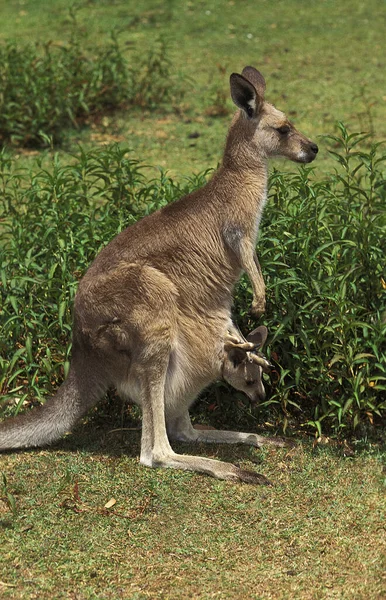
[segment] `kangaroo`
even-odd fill
[[[249,333],[246,340],[233,324],[224,341],[223,352],[218,365],[219,369],[217,376],[213,374],[215,379],[221,378],[238,390],[246,394],[253,404],[265,400],[265,391],[262,376],[263,372],[268,373],[273,366],[260,352],[267,338],[268,332],[266,326],[260,326],[250,333]],[[183,423],[180,418],[175,429],[171,420],[168,425],[168,438],[183,441],[192,441],[216,443],[242,443],[257,447],[270,444],[277,446],[293,445],[290,441],[277,437],[263,437],[253,433],[246,433],[231,431],[208,430],[194,429],[191,424],[190,419],[185,418]],[[270,484],[264,476],[260,475],[260,483]]]
[[[223,461],[174,453],[168,438],[199,439],[190,424],[188,409],[200,391],[213,381],[231,324],[230,318],[233,288],[243,270],[249,275],[253,290],[252,310],[258,314],[264,309],[264,285],[255,251],[257,233],[267,194],[267,165],[270,157],[281,156],[300,163],[308,163],[314,160],[318,151],[317,145],[295,129],[284,114],[265,100],[265,79],[254,67],[246,67],[241,74],[233,73],[230,77],[231,96],[238,109],[230,125],[221,166],[204,186],[138,221],[119,234],[97,256],[80,282],[74,304],[72,360],[68,376],[56,394],[40,408],[0,424],[0,450],[46,445],[60,438],[99,400],[109,387],[116,387],[122,397],[131,399],[142,408],[142,426],[140,462],[148,467],[167,467],[202,472],[221,479],[259,483],[266,481],[263,476]]]

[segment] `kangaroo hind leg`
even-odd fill
[[[147,452],[150,438],[153,444],[151,456],[151,467],[166,467],[204,473],[218,479],[224,479],[262,485],[270,485],[270,481],[265,476],[253,471],[247,471],[227,462],[196,456],[181,455],[174,452],[170,446],[165,427],[165,400],[161,381],[157,388],[153,386],[149,391],[148,401],[143,413],[144,422],[143,427],[141,453],[141,463],[150,464],[146,460],[148,456]],[[196,432],[191,425],[188,413],[180,421],[179,426],[184,420],[184,441],[197,441]],[[157,423],[162,425],[162,429],[157,427]]]

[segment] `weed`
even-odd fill
[[[57,45],[52,43],[18,46],[11,42],[0,48],[0,140],[27,146],[46,146],[46,136],[52,136],[55,143],[62,139],[64,129],[72,126],[79,127],[90,114],[95,117],[103,111],[122,107],[127,99],[129,71],[115,38],[107,45],[96,50],[95,58],[89,57],[76,38],[72,37],[67,45]]]
[[[217,65],[220,77],[220,83],[217,78],[211,85],[210,98],[210,105],[205,110],[205,114],[210,117],[221,117],[228,116],[231,111],[229,101],[229,95],[227,86],[223,80],[228,70],[221,65]]]
[[[372,422],[386,410],[386,327],[382,316],[386,307],[385,262],[386,249],[385,184],[382,169],[386,157],[380,153],[380,145],[373,145],[367,153],[358,150],[365,137],[359,134],[349,134],[343,125],[339,123],[339,135],[328,138],[335,145],[332,153],[339,166],[334,174],[319,182],[312,182],[312,169],[304,168],[293,174],[284,175],[276,170],[271,178],[270,197],[262,226],[259,253],[268,288],[268,309],[264,321],[273,335],[269,350],[277,368],[276,380],[272,384],[269,403],[279,403],[286,417],[309,414],[309,424],[320,433],[326,419],[335,429],[354,428],[362,421]],[[240,288],[237,305],[241,315],[250,302],[249,287],[245,281]],[[245,323],[248,317],[245,313],[241,321]]]
[[[311,168],[302,168],[293,173],[274,172],[271,178],[268,204],[263,221],[258,251],[267,284],[268,308],[263,320],[272,335],[266,350],[276,367],[271,382],[267,382],[269,399],[261,408],[284,428],[291,419],[319,433],[328,429],[352,431],[360,424],[373,424],[385,414],[386,366],[386,293],[384,257],[386,253],[385,186],[382,170],[385,158],[376,144],[366,152],[360,150],[364,137],[358,134],[349,134],[341,124],[338,135],[330,137],[337,166],[335,173],[320,181],[313,181]],[[88,152],[80,148],[70,164],[65,164],[55,155],[48,169],[40,161],[33,172],[19,170],[5,151],[0,156],[0,183],[4,213],[2,231],[4,240],[0,264],[3,332],[1,343],[1,384],[4,404],[11,402],[13,412],[17,412],[25,401],[43,400],[62,380],[68,371],[70,355],[71,310],[77,282],[99,250],[125,226],[204,183],[205,175],[178,184],[161,171],[156,179],[146,180],[137,161],[123,148],[113,146]],[[247,312],[251,302],[250,282],[243,278],[235,295],[235,317],[245,332],[256,325]],[[242,408],[222,386],[225,397],[221,409],[227,420],[239,425],[256,419],[256,411]],[[213,389],[206,395],[209,419],[218,403]]]
[[[137,106],[153,109],[166,104],[171,103],[175,100],[175,96],[179,96],[179,101],[183,96],[184,92],[182,84],[183,78],[179,75],[173,72],[172,62],[169,58],[169,45],[166,39],[161,36],[149,49],[145,57],[139,57],[140,68],[137,68],[132,74],[133,87],[132,94],[132,103]],[[186,77],[184,82],[187,83]]]
[[[0,344],[0,384],[3,401],[16,399],[15,412],[19,410],[27,396],[41,400],[69,371],[71,312],[77,282],[102,246],[129,224],[191,189],[192,181],[183,186],[176,185],[162,171],[157,179],[145,181],[139,163],[130,157],[127,149],[115,145],[106,149],[87,152],[80,148],[78,154],[72,157],[72,164],[62,164],[57,154],[48,169],[39,160],[35,171],[19,171],[5,151],[0,154],[0,185],[4,192],[1,200],[4,215],[1,232],[2,240],[0,247],[0,281],[2,334]],[[197,185],[203,180],[198,178]]]
[[[130,64],[120,44],[116,33],[112,31],[109,41],[103,45],[90,49],[85,41],[74,31],[66,45],[52,42],[20,45],[9,42],[0,48],[0,143],[9,142],[23,146],[47,146],[50,138],[56,143],[62,141],[66,130],[71,127],[79,128],[86,122],[99,119],[102,114],[133,105],[149,108],[159,107],[171,102],[175,95],[182,97],[184,90],[177,85],[178,77],[173,75],[164,40],[156,40],[145,56],[135,56]]]
[[[16,516],[18,511],[15,496],[9,491],[8,482],[6,475],[2,472],[2,483],[0,488],[0,492],[1,498],[5,503],[8,507],[12,513],[14,517]]]

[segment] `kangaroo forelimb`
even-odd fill
[[[265,311],[265,285],[261,269],[254,246],[251,241],[243,232],[241,228],[233,227],[225,227],[223,234],[223,238],[226,244],[235,256],[240,266],[249,277],[253,291],[253,299],[251,307],[251,311],[256,317],[260,317]]]

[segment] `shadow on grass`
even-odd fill
[[[132,458],[139,458],[141,437],[141,419],[122,421],[120,414],[106,414],[102,407],[77,425],[71,432],[53,444],[45,447],[48,451],[74,453],[83,452],[95,455],[107,455],[111,457],[126,456]],[[240,444],[223,444],[172,442],[173,449],[180,454],[191,454],[236,463],[246,461],[250,461],[256,464],[263,462],[264,450]],[[37,448],[15,450],[6,454],[27,452],[32,454]],[[272,431],[258,431],[259,434],[272,435]],[[304,443],[310,448],[310,442],[305,438]]]
[[[56,451],[62,451],[72,453],[81,451],[97,455],[103,454],[112,457],[125,456],[138,459],[140,452],[141,430],[141,419],[127,419],[123,422],[121,414],[105,412],[102,407],[76,426],[72,432],[47,448]],[[340,439],[324,436],[318,441],[295,428],[287,433],[289,438],[298,446],[313,454],[328,454],[338,457],[355,458],[355,456],[386,453],[386,438],[385,431],[380,428],[374,428],[369,436],[368,432],[360,438],[348,440],[344,438]],[[222,444],[173,442],[172,447],[177,453],[211,457],[230,462],[236,463],[248,460],[256,464],[263,462],[265,449],[260,449],[240,444]],[[256,433],[263,435],[272,435],[272,431],[261,427]]]
[[[133,405],[122,402],[114,392],[105,397],[70,433],[46,448],[54,452],[61,451],[71,453],[84,452],[96,455],[104,454],[113,457],[125,456],[136,459],[140,456],[141,424],[140,409]],[[329,454],[336,457],[353,458],[357,456],[373,454],[386,454],[386,429],[382,425],[362,430],[360,435],[351,438],[323,436],[317,440],[296,424],[286,430],[286,437],[307,452],[313,454]],[[250,461],[258,465],[264,461],[264,454],[267,448],[260,449],[240,444],[221,444],[172,442],[172,447],[178,453],[210,457],[233,463]],[[251,431],[251,427],[243,427],[230,421],[233,415],[227,415],[227,424],[224,423],[224,415],[219,414],[217,420],[210,419],[211,424],[219,429],[227,429]],[[261,435],[272,436],[276,433],[270,428],[254,423],[252,427],[253,432]],[[193,409],[192,417],[196,412],[196,419],[206,418],[200,413],[200,402]],[[19,450],[34,453],[35,448]]]
[[[93,454],[106,454],[113,457],[127,456],[131,458],[138,458],[140,453],[141,423],[132,423],[122,426],[120,419],[112,419],[103,425],[96,424],[92,418],[89,422],[77,426],[72,433],[56,443],[51,449],[57,451],[74,452],[83,451]],[[239,462],[251,459],[256,465],[263,461],[263,456],[258,449],[242,445],[223,445],[203,443],[193,443],[173,442],[172,447],[178,453],[195,455],[214,458],[228,462]],[[252,456],[251,449],[255,451]]]

